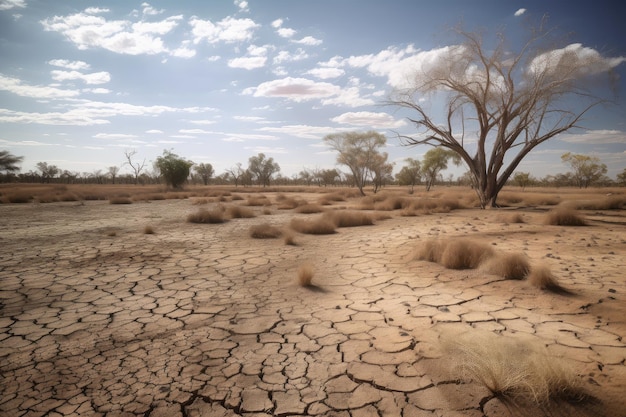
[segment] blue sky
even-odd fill
[[[37,162],[44,161],[70,171],[87,173],[123,165],[125,150],[135,150],[138,158],[151,162],[167,148],[197,163],[211,163],[218,175],[239,162],[246,166],[249,157],[262,152],[278,161],[283,175],[290,177],[303,169],[335,168],[335,155],[321,141],[326,134],[344,131],[374,129],[388,136],[388,153],[397,173],[406,157],[421,158],[428,147],[400,147],[394,132],[412,134],[414,130],[405,120],[403,111],[382,105],[408,64],[457,41],[449,29],[461,23],[467,29],[504,30],[513,45],[519,39],[527,22],[549,14],[549,25],[565,36],[562,45],[579,44],[612,59],[612,72],[617,75],[618,96],[599,91],[615,103],[597,107],[585,116],[582,129],[558,137],[536,149],[518,169],[538,177],[567,171],[559,156],[568,151],[596,156],[608,165],[611,178],[626,167],[626,106],[622,97],[626,92],[626,31],[622,20],[626,13],[624,3],[611,1],[530,1],[296,0],[98,1],[0,0],[0,148],[23,157],[22,172],[34,170]],[[465,172],[464,166],[448,171],[456,176]]]

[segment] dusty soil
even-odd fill
[[[253,240],[248,234],[251,225],[267,222],[283,227],[295,216],[313,218],[290,210],[254,207],[257,217],[216,224],[186,223],[186,216],[199,208],[189,199],[110,205],[107,201],[0,205],[0,414],[4,416],[258,416],[262,415],[397,416],[536,416],[541,415],[626,416],[626,277],[626,212],[617,210],[585,212],[589,225],[582,227],[544,226],[545,209],[517,209],[525,223],[503,223],[503,211],[470,209],[404,218],[398,211],[384,213],[391,216],[371,226],[338,229],[336,235],[296,235],[296,245],[286,245],[282,239]],[[572,365],[588,397],[581,401],[558,400],[540,405],[494,395],[480,383],[458,375],[441,347],[441,334],[457,334],[485,330],[508,338],[527,333],[547,347],[549,353]],[[427,238],[461,236],[489,243],[498,251],[526,253],[533,264],[546,264],[570,294],[556,294],[533,287],[526,281],[507,280],[476,270],[451,270],[412,257],[417,246]],[[316,268],[312,287],[299,287],[296,269],[307,260]],[[144,234],[144,226],[152,226],[155,234]],[[299,195],[314,202],[317,195]]]

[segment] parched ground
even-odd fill
[[[398,212],[372,226],[339,229],[337,234],[321,236],[296,235],[296,246],[287,245],[280,239],[261,240],[249,238],[249,227],[264,222],[285,226],[293,216],[310,217],[273,207],[267,216],[257,207],[255,218],[233,220],[219,225],[186,223],[186,216],[198,210],[189,200],[168,200],[117,205],[102,202],[0,205],[0,415],[5,416],[347,416],[626,416],[626,276],[626,215],[624,211],[587,212],[589,227],[544,226],[541,210],[520,210],[526,223],[508,225],[497,219],[498,211],[458,210],[450,213],[401,217]],[[459,377],[441,346],[441,334],[467,334],[484,329],[508,338],[525,333],[541,341],[551,354],[569,361],[591,398],[577,404],[562,401],[540,406],[516,403],[494,396],[478,382]],[[525,281],[511,281],[477,271],[455,271],[411,257],[418,244],[427,238],[467,236],[492,245],[498,251],[527,253],[533,263],[545,263],[573,295],[555,294],[537,289]],[[312,287],[298,286],[297,268],[308,260],[316,268]],[[144,234],[145,225],[153,226],[155,234]]]

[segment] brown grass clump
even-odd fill
[[[305,204],[299,206],[294,210],[298,213],[307,214],[320,213],[324,211],[324,208],[319,204]]]
[[[561,294],[571,294],[571,292],[559,284],[557,278],[553,275],[548,266],[544,265],[537,265],[532,268],[528,276],[528,280],[530,284],[540,289],[549,291]]]
[[[268,223],[264,223],[255,225],[250,228],[250,237],[258,239],[265,239],[278,238],[282,235],[282,231],[278,227],[271,225]]]
[[[147,224],[144,228],[143,233],[146,234],[154,234],[155,232],[152,226],[148,225]]]
[[[308,262],[303,263],[298,269],[297,274],[298,281],[301,286],[307,287],[312,285],[312,280],[315,272],[312,264]]]
[[[473,269],[478,267],[482,261],[493,255],[493,249],[488,245],[468,239],[462,238],[451,240],[446,241],[442,248],[440,258],[438,263],[449,269]]]
[[[226,220],[224,215],[224,211],[222,207],[218,207],[211,210],[205,208],[201,208],[198,212],[188,215],[187,221],[191,223],[204,223],[213,224],[224,223]]]
[[[271,202],[266,196],[262,195],[253,195],[248,197],[247,201],[247,205],[250,206],[270,206]]]
[[[575,209],[569,207],[561,206],[548,212],[545,218],[545,224],[549,225],[564,226],[585,226],[586,224],[584,218],[579,215]]]
[[[374,224],[374,219],[372,215],[365,213],[357,211],[336,210],[334,211],[326,212],[323,216],[323,218],[327,219],[335,224],[336,227],[354,227],[372,225]]]
[[[296,246],[297,246],[297,244],[295,240],[295,234],[292,230],[288,229],[285,229],[283,233],[283,237],[285,245]]]
[[[112,204],[132,204],[132,202],[131,198],[123,196],[116,196],[114,197],[110,197],[109,199],[109,203]]]
[[[26,192],[16,191],[18,192],[13,192],[6,194],[8,195],[3,196],[2,201],[6,203],[22,204],[31,202],[33,198],[30,193]]]
[[[519,213],[506,213],[508,214],[503,214],[497,217],[497,221],[507,224],[520,224],[525,223],[524,217]]]
[[[531,268],[528,257],[522,253],[498,253],[488,259],[481,265],[481,269],[491,274],[501,276],[507,279],[512,279],[519,280],[523,279],[528,275]]]
[[[399,210],[405,208],[409,205],[409,201],[405,198],[398,196],[389,195],[383,200],[374,204],[374,209],[381,211],[390,211]]]
[[[481,383],[496,396],[527,400],[539,404],[545,404],[554,399],[581,399],[586,396],[580,380],[570,366],[561,359],[550,354],[540,340],[530,335],[511,337],[497,335],[486,331],[473,330],[463,334],[444,335],[442,339],[444,351],[450,356],[454,372],[464,379],[470,379]]]
[[[226,210],[228,217],[233,218],[251,218],[255,217],[255,213],[250,209],[249,208],[236,205],[232,205],[234,206],[229,206]]]
[[[332,234],[336,232],[336,224],[331,220],[327,218],[322,217],[317,219],[309,221],[295,218],[291,220],[290,227],[294,230],[300,233],[318,235],[328,234]]]

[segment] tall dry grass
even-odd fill
[[[453,364],[452,371],[462,379],[469,379],[481,383],[496,396],[527,400],[540,404],[545,404],[554,399],[583,399],[586,395],[581,381],[569,364],[562,359],[550,354],[540,340],[529,335],[512,337],[499,335],[485,331],[474,330],[459,334],[443,334],[442,339],[442,346]]]
[[[418,249],[416,253],[416,259],[425,260],[438,263],[449,269],[472,269],[476,268],[484,261],[493,255],[494,251],[489,245],[473,240],[466,238],[453,238],[455,239],[437,240],[430,240],[423,243]]]
[[[255,217],[254,211],[247,207],[236,205],[231,205],[226,208],[226,215],[230,218],[234,219],[239,218],[251,218]]]
[[[501,276],[507,279],[521,280],[528,276],[531,269],[530,261],[526,255],[522,253],[504,253],[498,252],[493,254],[480,265],[481,270],[491,274]]]
[[[307,287],[312,285],[312,282],[315,272],[313,265],[309,262],[305,262],[298,268],[297,275],[298,281],[301,286]]]
[[[292,219],[290,223],[290,228],[299,233],[317,235],[332,234],[336,232],[336,224],[331,219],[321,217],[311,220],[307,220],[296,218]]]
[[[347,227],[353,227],[373,225],[374,223],[374,217],[370,214],[352,210],[334,210],[326,212],[322,216],[322,218],[334,223],[335,226],[340,228]]]
[[[528,276],[528,280],[530,284],[540,289],[545,290],[564,295],[572,294],[572,292],[566,288],[560,285],[557,278],[553,274],[548,266],[544,265],[536,265],[532,267]]]
[[[215,207],[217,208],[210,209],[202,208],[195,213],[189,214],[187,217],[187,222],[194,223],[217,224],[226,222],[225,211],[223,207]]]
[[[573,208],[563,205],[565,206],[560,206],[552,210],[547,213],[544,219],[544,223],[548,225],[565,226],[585,226],[586,222],[584,218]]]
[[[279,238],[283,233],[281,229],[268,223],[264,223],[260,224],[251,226],[250,231],[250,237],[258,239],[268,239]]]

